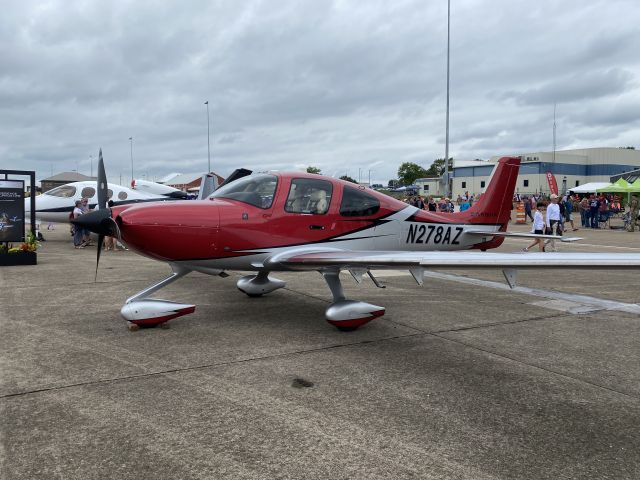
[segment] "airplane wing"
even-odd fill
[[[363,274],[371,269],[408,269],[418,283],[422,284],[422,274],[425,269],[443,268],[476,269],[502,269],[505,277],[511,288],[516,287],[516,270],[537,268],[544,269],[554,268],[569,269],[640,269],[640,254],[584,253],[563,252],[549,253],[493,253],[469,251],[455,252],[438,251],[422,252],[390,251],[349,251],[345,250],[305,251],[293,249],[273,255],[265,261],[264,265],[267,269],[275,267],[297,270],[315,270],[330,269],[349,270],[357,281]]]
[[[557,240],[563,242],[574,242],[583,239],[580,237],[565,237],[554,235],[550,235],[530,233],[502,232],[472,231],[465,231],[465,234],[484,237],[495,236],[509,237],[516,238],[540,238],[544,239]]]
[[[275,264],[294,269],[313,269],[331,267],[346,269],[350,267],[385,268],[398,268],[419,266],[429,268],[557,268],[613,268],[640,269],[640,254],[608,253],[583,253],[565,252],[543,253],[498,253],[466,251],[447,252],[443,251],[416,252],[398,251],[358,251],[336,250],[301,252],[294,250],[277,253],[265,262],[265,268]]]

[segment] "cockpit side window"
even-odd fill
[[[288,197],[285,206],[285,211],[291,213],[320,214],[327,214],[331,200],[333,188],[332,183],[326,180],[302,178],[292,180]]]
[[[43,193],[57,197],[61,197],[66,198],[73,197],[76,193],[76,187],[71,185],[62,185]]]
[[[380,204],[377,198],[361,190],[345,186],[344,189],[342,201],[340,207],[340,214],[346,217],[369,216],[375,214],[380,208]]]
[[[275,175],[263,174],[257,174],[251,175],[241,178],[221,187],[208,197],[211,198],[223,198],[235,200],[255,206],[262,209],[269,209],[272,205],[277,185],[277,178]]]

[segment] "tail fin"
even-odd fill
[[[466,223],[490,224],[500,224],[503,230],[510,220],[514,193],[520,165],[520,157],[501,157],[489,178],[487,188],[480,198],[471,208],[464,212],[455,214],[458,218]]]

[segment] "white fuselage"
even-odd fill
[[[88,198],[90,208],[94,209],[97,204],[96,181],[85,181],[71,183],[57,187],[36,197],[36,218],[41,221],[48,222],[68,222],[76,201],[84,197]],[[108,182],[110,197],[116,205],[130,203],[168,200],[166,196],[148,194]],[[25,201],[25,216],[30,219],[30,200],[28,197]]]

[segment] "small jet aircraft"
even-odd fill
[[[84,197],[89,200],[89,208],[94,209],[97,203],[96,181],[83,181],[62,185],[52,189],[36,197],[36,218],[45,222],[69,222],[70,214],[74,209],[76,201]],[[147,185],[153,183],[141,181],[146,185],[140,189],[132,189],[111,183],[107,183],[108,198],[113,200],[115,205],[123,205],[144,202],[154,202],[164,200],[186,199],[186,193],[168,186],[154,184],[158,187]],[[30,217],[30,201],[28,197],[25,201],[25,214]]]
[[[268,173],[250,174],[225,183],[203,201],[146,203],[105,208],[107,195],[103,160],[100,156],[99,169],[98,210],[81,216],[73,223],[99,234],[96,275],[100,256],[100,246],[105,235],[116,236],[131,249],[143,255],[170,264],[173,274],[127,299],[120,312],[133,330],[140,326],[164,325],[169,320],[195,311],[195,306],[147,297],[193,271],[225,277],[227,269],[254,272],[237,280],[237,288],[248,296],[259,297],[285,286],[285,282],[270,275],[277,271],[317,271],[322,274],[334,299],[326,311],[326,320],[340,330],[353,330],[384,314],[384,307],[345,298],[340,276],[341,271],[348,270],[358,284],[366,274],[381,289],[371,270],[407,268],[417,283],[422,285],[424,270],[428,268],[501,268],[510,287],[515,287],[517,268],[640,268],[640,254],[522,253],[484,253],[501,245],[506,237],[538,237],[561,240],[558,236],[505,232],[511,217],[512,199],[520,163],[520,158],[504,157],[498,161],[484,194],[469,210],[457,213],[437,213],[420,210],[381,193],[341,180],[305,173]]]

